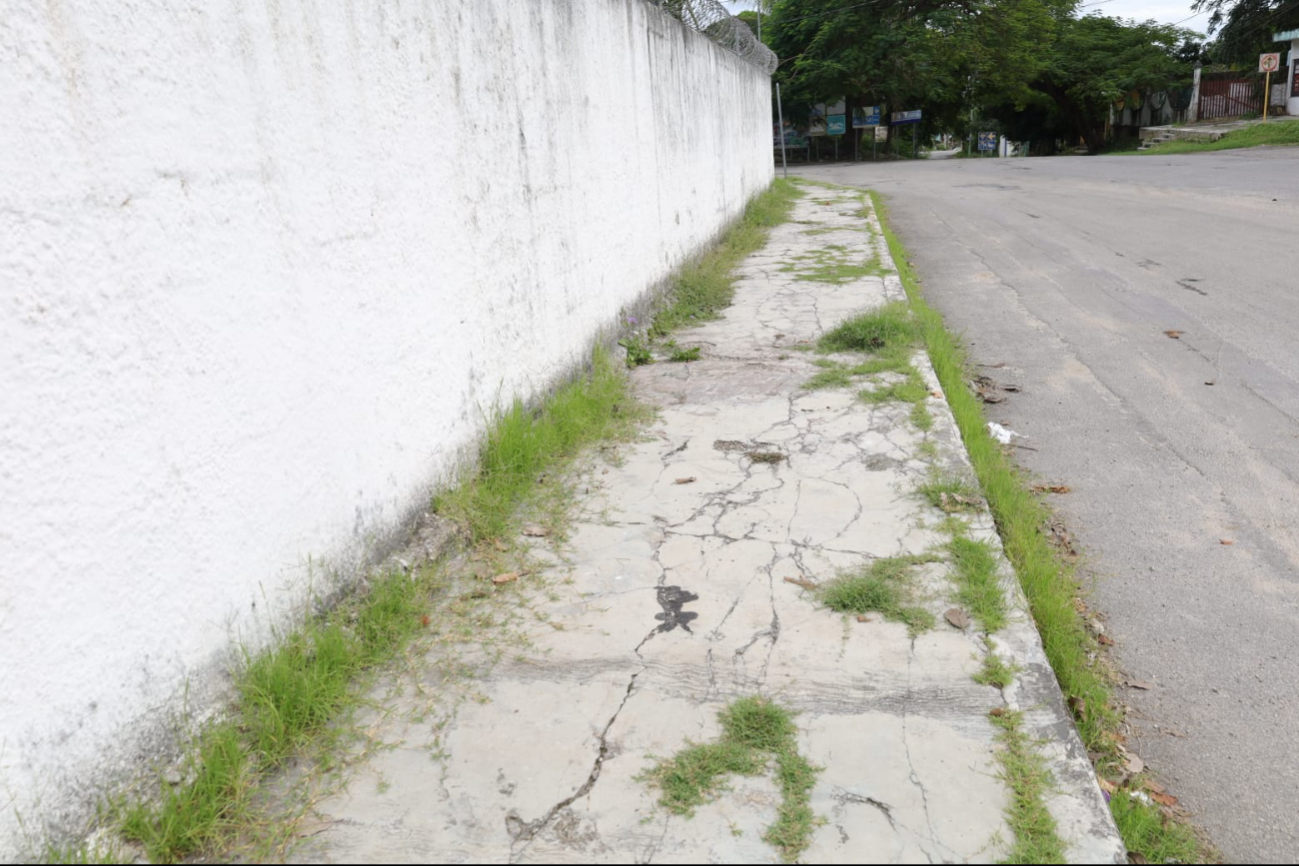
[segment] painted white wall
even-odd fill
[[[15,855],[17,819],[73,821],[98,788],[150,755],[152,733],[166,729],[187,679],[199,711],[235,637],[253,635],[306,597],[308,580],[358,565],[381,536],[399,527],[477,434],[494,401],[543,388],[581,357],[593,335],[720,230],[772,178],[769,81],[764,74],[639,0],[218,0],[0,0],[0,655],[0,859]]]

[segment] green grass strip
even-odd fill
[[[1299,145],[1299,121],[1288,120],[1284,121],[1271,121],[1230,132],[1214,142],[1175,140],[1156,145],[1146,150],[1134,152],[1140,155],[1164,155],[1236,149],[1270,145],[1276,146]]]
[[[957,601],[982,623],[985,632],[993,634],[1005,625],[1007,613],[1005,596],[1002,592],[997,567],[997,557],[990,544],[963,537],[955,537],[946,545],[951,556],[957,588]]]
[[[1060,864],[1065,862],[1064,844],[1058,833],[1056,822],[1045,806],[1045,798],[1052,784],[1051,776],[1033,742],[1022,732],[1022,714],[1001,709],[990,715],[991,722],[999,729],[998,740],[1002,747],[997,756],[1001,766],[1001,777],[1009,789],[1011,796],[1005,815],[1016,840],[1003,862],[1011,864]]]
[[[1089,710],[1085,718],[1074,719],[1087,749],[1112,753],[1115,745],[1109,736],[1118,722],[1105,677],[1088,662],[1088,654],[1097,649],[1072,602],[1080,588],[1070,568],[1060,559],[1041,530],[1049,517],[1044,505],[1034,496],[1020,471],[988,432],[985,418],[978,400],[965,384],[965,355],[937,312],[922,297],[916,275],[902,245],[886,221],[888,212],[877,193],[869,193],[881,221],[889,248],[934,367],[1003,540],[1004,549],[1019,578],[1048,657],[1066,696],[1082,698]]]
[[[878,193],[868,192],[882,225],[889,248],[930,356],[999,531],[1007,557],[1015,569],[1048,658],[1070,707],[1085,709],[1073,718],[1086,749],[1099,755],[1096,768],[1103,774],[1120,766],[1116,748],[1120,714],[1113,704],[1107,676],[1088,660],[1099,648],[1084,626],[1073,601],[1081,589],[1070,566],[1063,561],[1042,531],[1050,513],[1032,492],[1026,478],[987,431],[986,419],[979,401],[966,385],[964,351],[945,326],[940,314],[927,304],[905,249],[887,223],[887,209]],[[1168,850],[1196,842],[1192,830],[1167,819],[1156,807],[1129,800],[1121,788],[1109,804],[1126,846],[1133,852],[1154,851],[1153,863],[1165,843],[1142,836],[1156,827],[1169,836]],[[924,492],[936,505],[946,501],[949,512],[964,501],[959,480],[937,479]],[[1197,862],[1209,855],[1205,848],[1198,847],[1194,856],[1188,855],[1182,862]],[[1048,862],[1039,859],[1022,862]]]

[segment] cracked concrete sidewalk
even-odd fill
[[[1013,841],[990,711],[999,705],[1024,710],[1024,731],[1036,739],[1056,782],[1048,803],[1072,862],[1124,862],[1124,851],[1011,572],[1001,559],[1002,586],[1012,601],[1010,623],[996,635],[997,652],[1021,666],[1013,684],[1002,690],[973,682],[987,649],[974,624],[961,631],[942,620],[956,592],[945,562],[921,567],[925,601],[940,624],[911,638],[904,624],[834,614],[788,578],[819,581],[876,558],[919,553],[946,541],[935,526],[945,516],[914,493],[935,462],[949,471],[970,472],[954,421],[940,395],[927,400],[934,427],[924,434],[910,422],[908,403],[865,404],[847,389],[808,391],[801,386],[819,369],[797,347],[863,309],[905,297],[874,214],[857,192],[817,189],[797,203],[793,217],[739,268],[735,301],[722,318],[678,335],[681,345],[702,347],[701,361],[640,367],[632,373],[637,394],[660,409],[645,438],[619,449],[619,459],[591,458],[578,481],[579,513],[569,541],[556,551],[543,539],[523,539],[548,566],[526,593],[528,648],[482,668],[473,700],[444,699],[428,713],[415,698],[388,696],[388,712],[376,714],[374,736],[387,744],[359,762],[346,789],[317,803],[318,828],[298,857],[351,862],[778,862],[779,854],[761,838],[781,802],[772,776],[732,779],[730,788],[687,820],[656,806],[658,791],[637,778],[659,758],[719,735],[717,712],[738,697],[762,694],[797,712],[800,752],[821,768],[810,805],[823,821],[801,859],[807,862],[991,862],[1002,858]],[[865,261],[876,255],[884,273],[837,283],[807,280],[785,267],[796,257],[834,249]],[[987,511],[969,518],[971,537],[1000,545]],[[935,396],[942,393],[923,352],[914,361]],[[754,461],[752,452],[779,453],[776,463]],[[436,675],[423,680],[438,704]],[[922,457],[926,437],[938,450]]]

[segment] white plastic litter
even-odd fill
[[[1013,438],[1027,438],[1020,434],[995,422],[989,422],[987,426],[992,437],[1002,444],[1010,444]]]

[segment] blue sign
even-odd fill
[[[863,128],[879,126],[880,122],[880,106],[865,106],[853,108],[852,124],[853,128]]]
[[[997,137],[997,132],[978,132],[978,151],[993,151],[996,149]]]
[[[892,123],[895,124],[915,123],[920,122],[922,114],[922,110],[910,110],[912,111],[894,112],[892,115]]]
[[[827,134],[832,136],[845,134],[846,130],[846,116],[842,114],[827,116]]]

